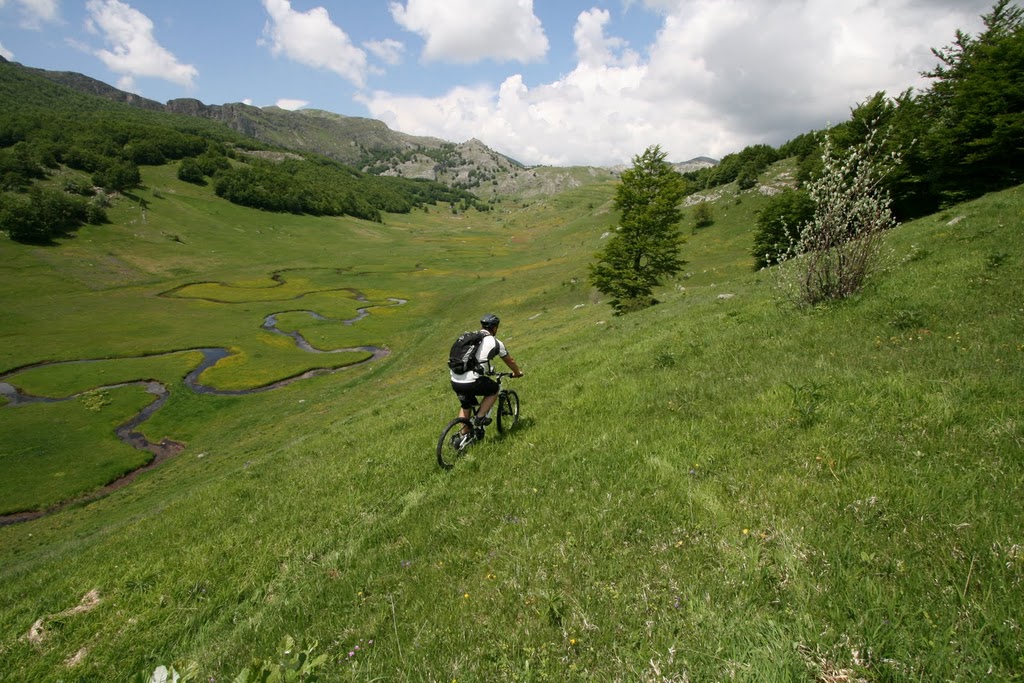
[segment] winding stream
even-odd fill
[[[36,519],[60,510],[73,503],[95,500],[130,483],[140,474],[154,468],[185,449],[184,444],[166,438],[157,443],[149,440],[137,429],[164,405],[170,394],[169,388],[158,380],[147,379],[100,386],[62,398],[41,397],[28,394],[5,380],[26,370],[60,365],[98,362],[105,359],[83,359],[66,361],[40,362],[16,368],[0,376],[0,395],[7,400],[7,408],[36,403],[56,403],[78,399],[86,393],[130,386],[142,386],[148,394],[154,395],[154,400],[133,417],[115,429],[115,433],[121,441],[135,448],[153,453],[155,457],[146,464],[97,489],[70,500],[63,501],[43,510],[0,515],[0,526]],[[261,325],[261,329],[292,338],[298,348],[310,353],[341,353],[362,352],[372,354],[369,358],[337,368],[317,368],[255,388],[240,390],[224,390],[199,383],[199,378],[205,371],[232,354],[229,349],[221,347],[190,348],[149,355],[144,357],[156,357],[198,350],[202,355],[202,361],[183,378],[183,383],[194,392],[202,395],[235,396],[249,395],[274,390],[311,377],[339,372],[380,360],[390,354],[389,348],[369,345],[326,350],[316,348],[297,331],[285,332],[278,328],[277,315],[294,312],[305,313],[318,320],[332,320],[312,310],[287,310],[268,315]],[[338,321],[346,325],[351,325],[367,317],[372,307],[405,305],[408,300],[389,297],[391,303],[358,308],[356,317]],[[360,301],[368,300],[362,293],[350,289]]]

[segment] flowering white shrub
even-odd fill
[[[778,273],[778,281],[785,295],[800,305],[813,305],[827,300],[845,298],[859,291],[880,260],[882,232],[898,224],[891,210],[891,198],[881,182],[902,161],[899,152],[882,155],[885,140],[873,123],[864,141],[837,153],[830,137],[826,135],[822,150],[823,170],[820,176],[808,182],[806,188],[815,205],[813,218],[800,229],[799,236],[779,260],[788,262]]]

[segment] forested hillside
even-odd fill
[[[270,147],[212,120],[138,108],[101,97],[83,94],[5,61],[0,64],[0,96],[6,105],[0,115],[0,228],[19,241],[44,243],[87,222],[102,224],[111,193],[129,193],[141,183],[139,167],[179,162],[179,178],[196,183],[213,182],[219,195],[237,204],[271,211],[328,215],[347,215],[379,221],[382,212],[403,213],[417,206],[444,202],[487,209],[471,193],[431,181],[367,175],[328,158]]]
[[[27,71],[80,92],[150,110],[184,115],[221,123],[263,145],[282,147],[327,157],[374,175],[392,175],[440,181],[450,186],[470,189],[503,175],[523,169],[523,165],[486,147],[477,140],[455,143],[431,137],[416,136],[392,130],[382,121],[361,117],[346,116],[317,109],[286,110],[275,106],[258,107],[242,103],[208,104],[189,98],[174,99],[164,104],[132,94],[78,73],[63,71],[50,71],[25,67]]]

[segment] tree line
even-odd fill
[[[470,193],[428,180],[368,175],[330,159],[313,155],[305,155],[300,159],[290,158],[278,162],[261,159],[249,159],[244,163],[215,168],[211,175],[216,195],[237,204],[269,211],[299,213],[322,216],[349,216],[380,222],[382,213],[407,213],[415,208],[440,202],[452,203],[461,202],[487,211],[490,207],[480,203]],[[182,162],[183,169],[189,159]]]

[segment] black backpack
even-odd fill
[[[474,370],[478,370],[480,365],[476,357],[477,349],[484,338],[488,336],[486,332],[480,331],[462,333],[455,341],[451,347],[449,355],[448,367],[457,374],[462,374]]]

